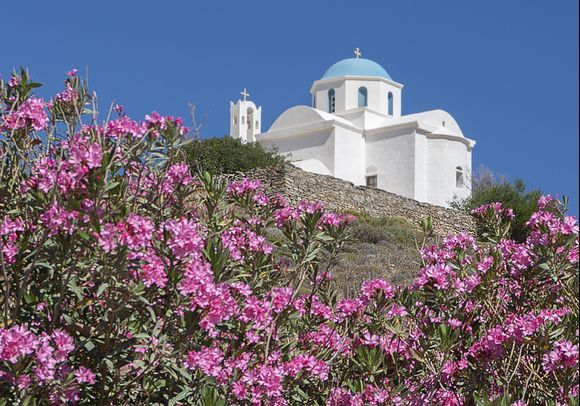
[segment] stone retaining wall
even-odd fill
[[[337,211],[347,211],[365,212],[373,216],[396,216],[405,218],[416,224],[428,215],[432,217],[436,235],[446,235],[462,231],[475,232],[475,224],[472,217],[462,212],[420,202],[372,187],[356,186],[349,182],[325,175],[319,175],[304,171],[289,164],[285,164],[277,167],[259,168],[245,174],[249,178],[261,180],[268,194],[281,193],[293,204],[297,204],[301,200],[318,200],[324,202],[327,208]]]

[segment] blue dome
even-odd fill
[[[370,76],[381,77],[392,81],[392,79],[385,69],[377,63],[371,60],[360,58],[348,58],[340,61],[331,66],[322,77],[322,79],[327,79],[335,77],[348,76]]]

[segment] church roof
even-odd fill
[[[372,60],[361,58],[349,58],[340,61],[331,66],[322,77],[322,79],[327,79],[335,77],[348,76],[372,76],[381,77],[389,80],[393,80],[382,66]]]

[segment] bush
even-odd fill
[[[305,202],[289,207],[281,196],[266,196],[256,181],[245,179],[225,186],[207,173],[193,180],[187,166],[177,160],[187,138],[181,120],[152,113],[139,123],[122,114],[104,124],[95,121],[92,97],[73,70],[65,82],[65,89],[47,103],[30,93],[35,86],[25,72],[0,83],[2,162],[0,168],[0,257],[2,276],[0,342],[0,404],[261,404],[439,404],[531,402],[541,404],[578,398],[578,228],[574,218],[566,217],[557,201],[542,197],[538,211],[529,218],[530,235],[525,244],[502,238],[509,223],[502,206],[491,205],[476,212],[490,231],[486,243],[479,244],[467,233],[447,238],[440,244],[421,247],[423,265],[411,288],[395,288],[383,280],[365,281],[355,298],[338,299],[329,268],[320,265],[340,252],[347,240],[350,217],[325,211],[320,203]],[[273,227],[280,229],[275,238],[266,237]]]
[[[524,242],[528,235],[528,230],[526,222],[537,209],[537,201],[543,193],[539,190],[528,191],[524,182],[520,178],[511,183],[504,181],[498,183],[493,180],[485,183],[475,186],[471,197],[464,200],[453,203],[453,207],[469,212],[483,205],[496,202],[501,202],[503,206],[513,209],[515,216],[510,233],[511,238],[519,242]]]
[[[235,139],[230,137],[222,138],[211,138],[193,142],[183,148],[184,159],[194,171],[207,171],[213,174],[230,174],[238,172],[246,172],[252,169],[280,164],[284,162],[284,158],[276,154],[276,151],[265,150],[259,143],[242,143],[239,139]]]

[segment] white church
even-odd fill
[[[354,58],[344,59],[331,66],[319,80],[315,80],[311,86],[312,106],[297,106],[289,108],[278,117],[267,132],[261,132],[261,108],[247,99],[247,90],[242,91],[243,100],[230,104],[230,136],[246,142],[258,142],[266,148],[274,147],[294,165],[306,171],[333,176],[353,183],[378,188],[419,201],[447,207],[453,199],[469,196],[471,192],[471,156],[475,141],[465,137],[455,119],[447,112],[438,110],[402,115],[402,84],[394,81],[382,66],[371,60],[362,58],[357,47]]]

